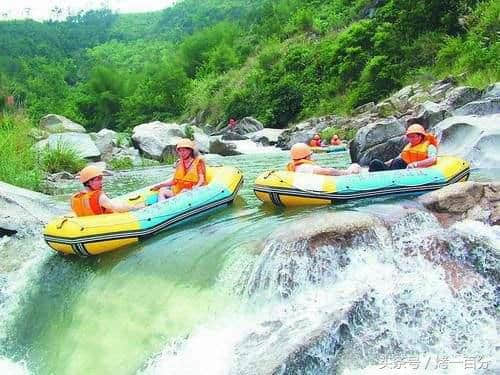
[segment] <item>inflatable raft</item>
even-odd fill
[[[261,201],[272,203],[277,206],[323,205],[336,203],[348,200],[404,193],[416,193],[434,190],[459,181],[464,181],[468,179],[470,168],[468,162],[455,157],[439,156],[436,165],[427,168],[396,170],[375,172],[365,172],[356,175],[338,176],[328,176],[282,171],[270,171],[260,174],[255,181],[254,192]]]
[[[129,204],[134,205],[145,202],[149,205],[142,209],[129,212],[80,217],[75,217],[74,214],[56,218],[47,224],[44,231],[44,239],[50,247],[59,252],[84,256],[94,255],[115,250],[139,241],[198,215],[232,203],[243,181],[242,173],[235,167],[207,167],[207,185],[178,195],[160,203],[155,203],[157,199],[157,192],[151,191],[149,187],[128,194],[117,199],[126,200]]]
[[[346,145],[342,144],[343,145],[333,145],[321,147],[310,147],[311,150],[315,153],[326,153],[339,152],[343,152],[348,150]]]

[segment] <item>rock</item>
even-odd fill
[[[15,233],[18,237],[40,235],[43,226],[56,215],[60,215],[68,211],[68,206],[57,202],[49,196],[0,182],[0,228],[3,228],[5,232]]]
[[[251,140],[255,142],[259,142],[265,145],[274,145],[277,143],[280,136],[285,130],[286,129],[276,129],[266,128],[259,131],[251,133],[246,134]]]
[[[50,133],[63,133],[70,132],[85,133],[86,131],[84,127],[70,120],[63,116],[53,114],[49,114],[41,118],[40,123],[40,128]]]
[[[440,136],[439,155],[454,155],[465,159],[471,162],[472,166],[486,168],[497,167],[500,163],[500,155],[498,151],[500,147],[500,129],[498,125],[500,122],[500,114],[479,117],[475,116],[453,116],[437,124],[435,128],[436,133]]]
[[[471,102],[455,110],[453,113],[458,116],[464,116],[469,115],[482,116],[500,113],[500,97],[495,97],[477,101]]]
[[[131,160],[132,164],[134,167],[141,166],[143,165],[141,156],[140,158],[139,150],[136,149],[132,147],[124,148],[120,148],[114,147],[109,160],[110,164],[113,160],[117,159],[121,159],[128,158]]]
[[[427,208],[432,211],[459,214],[464,213],[478,204],[483,195],[484,186],[480,183],[468,181],[466,182],[456,183],[434,191],[419,197],[418,200]]]
[[[240,134],[234,131],[228,130],[224,132],[221,137],[222,140],[245,140],[249,138],[245,135]]]
[[[378,8],[383,5],[388,1],[386,0],[371,0],[371,2],[369,3],[361,10],[360,15],[361,18],[373,18],[375,15]]]
[[[486,88],[482,97],[483,101],[485,99],[497,98],[500,97],[500,83],[495,83],[490,85]]]
[[[237,125],[235,126],[234,131],[242,135],[249,133],[255,132],[263,129],[264,127],[262,123],[261,123],[257,120],[251,117],[246,117],[238,121]]]
[[[72,180],[75,178],[74,175],[66,171],[62,171],[57,173],[51,174],[46,178],[51,181],[56,182],[63,180]]]
[[[467,86],[460,86],[462,87],[457,87],[447,92],[444,102],[445,105],[449,106],[453,109],[463,106],[468,103],[479,99],[481,95],[481,91],[475,88]]]
[[[54,150],[61,147],[65,147],[73,149],[80,157],[93,160],[99,159],[101,155],[99,150],[88,134],[76,133],[70,132],[72,133],[63,133],[51,134],[48,139],[40,141],[35,145],[35,149],[41,151],[47,148],[51,150]]]
[[[454,87],[454,82],[449,80],[444,80],[438,82],[432,86],[430,91],[430,95],[433,101],[440,101],[445,98],[446,94]]]
[[[165,154],[174,154],[176,145],[179,140],[185,136],[179,125],[163,123],[155,120],[154,122],[142,124],[134,127],[133,131],[132,140],[139,150],[147,157],[156,160],[161,160]]]
[[[29,132],[29,136],[35,140],[38,141],[48,138],[48,136],[51,134],[45,130],[44,130],[37,128],[31,128]]]
[[[112,130],[108,129],[103,129],[96,133],[92,133],[90,134],[93,139],[95,144],[99,150],[101,154],[103,159],[107,159],[112,155],[113,149],[118,143],[118,133]]]
[[[201,128],[193,126],[194,133],[193,134],[194,141],[199,151],[203,153],[208,153],[210,148],[210,136],[207,135]]]
[[[388,160],[398,155],[401,151],[405,144],[402,140],[406,131],[404,121],[393,118],[389,118],[376,122],[372,123],[360,129],[353,140],[350,145],[350,153],[352,161],[366,164],[373,158],[378,158],[382,160]]]
[[[377,108],[374,102],[370,102],[356,108],[353,110],[353,114],[360,114],[368,112],[375,112]]]
[[[436,124],[440,122],[446,118],[452,116],[445,105],[435,103],[427,101],[417,107],[417,113],[415,119],[427,129],[432,129]]]
[[[240,155],[240,153],[236,151],[236,145],[233,144],[228,142],[224,142],[220,140],[218,136],[213,136],[211,137],[210,148],[210,153],[218,154],[224,156]]]

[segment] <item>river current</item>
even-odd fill
[[[389,215],[401,207],[415,204],[412,196],[365,200],[329,207],[280,209],[263,205],[253,194],[252,186],[256,176],[264,170],[281,169],[287,161],[287,153],[278,152],[210,159],[208,163],[238,166],[244,174],[244,184],[233,204],[153,237],[129,248],[92,258],[65,257],[51,251],[40,238],[18,244],[5,237],[0,240],[0,252],[6,253],[0,268],[0,374],[335,374],[402,374],[435,373],[456,374],[497,373],[499,356],[498,277],[500,270],[500,229],[472,221],[462,221],[445,230],[431,214],[420,211],[394,223],[389,229],[378,229],[343,248],[330,244],[320,247],[313,260],[303,256],[302,242],[280,242],[273,237],[299,220],[332,211]],[[106,189],[112,197],[164,179],[173,171],[170,166],[116,173],[104,179]],[[451,255],[445,260],[457,262],[467,282],[457,290],[451,288],[443,265],[423,255],[437,243],[445,246]],[[348,164],[346,153],[317,155],[323,165],[342,167]],[[80,185],[70,182],[56,191],[55,198],[64,202]],[[477,180],[498,179],[497,172],[478,171],[471,178]],[[283,281],[293,279],[293,286]]]

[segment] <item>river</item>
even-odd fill
[[[297,255],[295,286],[288,290],[277,278],[291,259],[282,254],[293,254],[302,244],[296,243],[277,244],[272,235],[302,218],[331,210],[387,213],[405,204],[412,204],[412,196],[365,200],[337,206],[293,209],[279,209],[262,205],[253,194],[252,185],[258,173],[270,169],[281,169],[287,161],[287,152],[209,159],[210,163],[224,163],[239,167],[244,173],[244,185],[232,205],[165,232],[129,248],[92,258],[65,257],[52,252],[39,237],[17,249],[16,256],[6,259],[0,273],[0,373],[49,374],[259,374],[287,356],[291,343],[297,347],[307,343],[307,355],[282,370],[284,374],[354,374],[397,369],[396,357],[402,362],[409,373],[431,369],[440,373],[493,373],[498,359],[498,286],[490,275],[499,271],[500,229],[465,220],[446,230],[429,214],[422,212],[396,224],[390,237],[384,230],[351,245],[340,258],[334,246],[326,246],[320,258],[324,267],[305,265],[306,260]],[[481,278],[481,283],[455,293],[449,288],[442,267],[420,255],[408,256],[404,249],[423,247],[431,234],[447,245],[458,259]],[[172,171],[170,167],[157,167],[117,173],[104,179],[106,190],[113,196],[162,180]],[[341,154],[319,154],[316,159],[331,166],[347,166],[349,156]],[[72,182],[60,187],[55,199],[64,200],[80,185]],[[498,178],[495,171],[479,171],[471,177],[477,181]],[[0,246],[18,246],[3,238]],[[324,336],[325,324],[331,324]]]

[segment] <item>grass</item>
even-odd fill
[[[133,162],[131,158],[129,157],[123,157],[119,158],[113,159],[109,161],[109,167],[113,170],[121,170],[132,169],[133,167]]]
[[[56,173],[62,171],[66,171],[72,173],[76,173],[82,169],[87,163],[84,159],[80,157],[78,153],[70,147],[62,143],[58,143],[55,148],[51,149],[47,148],[41,152],[40,159],[40,163],[44,171],[51,173]]]
[[[36,152],[32,148],[34,142],[29,135],[33,126],[29,119],[21,112],[10,113],[4,112],[0,114],[0,180],[7,183],[32,190],[40,190],[43,173],[38,164]]]

